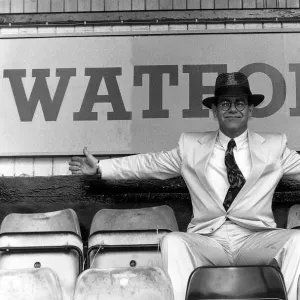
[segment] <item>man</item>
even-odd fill
[[[175,232],[168,234],[163,238],[161,247],[164,267],[171,279],[174,288],[175,300],[184,300],[188,277],[197,266],[218,265],[276,264],[280,267],[284,277],[289,300],[300,300],[300,291],[298,291],[298,280],[300,272],[300,234],[298,230],[277,229],[272,212],[272,199],[274,191],[284,173],[300,181],[300,156],[294,151],[287,148],[285,134],[256,133],[248,128],[248,120],[252,114],[253,108],[263,101],[264,96],[251,94],[247,77],[240,72],[220,74],[217,78],[214,97],[203,99],[203,104],[211,109],[219,125],[219,130],[214,132],[186,133],[181,135],[178,147],[170,151],[143,154],[122,158],[104,160],[97,166],[98,160],[84,148],[85,157],[73,157],[70,163],[70,169],[73,174],[94,174],[98,171],[104,179],[127,179],[154,178],[165,179],[180,175],[183,177],[189,190],[193,207],[193,217],[188,227],[187,233]]]

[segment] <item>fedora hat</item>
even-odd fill
[[[202,101],[203,105],[211,109],[212,104],[215,103],[217,98],[221,96],[236,96],[247,95],[249,103],[255,106],[259,105],[264,99],[264,95],[258,94],[252,94],[250,88],[247,76],[240,72],[234,72],[232,73],[222,73],[217,77],[215,85],[215,90],[214,97],[210,97],[206,98]]]

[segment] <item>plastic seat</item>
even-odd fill
[[[3,300],[62,300],[62,292],[58,277],[51,269],[47,268],[41,268],[39,269],[31,269],[9,270],[0,270],[0,299]]]
[[[294,205],[288,210],[287,223],[287,229],[293,229],[291,228],[298,229],[300,228],[300,205],[298,204],[299,205]]]
[[[83,247],[77,215],[71,208],[59,211],[43,213],[23,214],[10,214],[5,217],[1,225],[0,232],[0,269],[16,269],[49,267],[57,274],[61,283],[64,298],[69,300],[73,294],[77,278],[83,267]]]
[[[127,268],[105,269],[89,269],[83,272],[78,278],[74,295],[74,300],[142,300],[173,300],[173,291],[169,277],[159,268],[155,267],[145,267],[141,268]]]
[[[136,209],[103,209],[97,212],[92,221],[88,243],[88,257],[87,262],[89,267],[98,268],[130,267],[153,266],[162,267],[161,255],[159,247],[159,243],[162,237],[169,232],[174,231],[178,231],[178,227],[174,212],[169,206],[165,205],[161,206]]]
[[[279,269],[273,266],[244,266],[234,267],[230,266],[228,267],[200,267],[194,270],[191,274],[188,283],[186,295],[186,300],[215,299],[275,299],[288,300],[283,277]]]

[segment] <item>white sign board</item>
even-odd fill
[[[286,132],[290,147],[300,151],[300,33],[288,33],[213,34],[126,36],[79,36],[42,38],[44,37],[0,39],[0,91],[1,95],[0,100],[0,155],[60,155],[81,153],[84,146],[88,146],[89,150],[96,154],[117,154],[136,153],[171,149],[176,146],[180,133],[188,131],[203,131],[217,129],[217,124],[210,112],[201,105],[202,98],[213,93],[215,80],[219,72],[241,71],[248,75],[252,92],[264,94],[266,99],[255,111],[254,116],[250,122],[250,127],[257,131]]]

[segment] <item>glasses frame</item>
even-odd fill
[[[234,104],[235,109],[240,112],[241,112],[245,109],[248,104],[248,101],[243,99],[240,99],[236,101],[231,101],[227,100],[223,99],[225,100],[219,100],[218,106],[220,106],[221,110],[225,112],[230,110],[233,104]],[[242,109],[238,109],[237,107],[237,103],[239,102],[243,102],[244,105]],[[224,109],[223,105],[222,107],[222,103],[226,102],[231,104],[230,105],[227,109]]]

